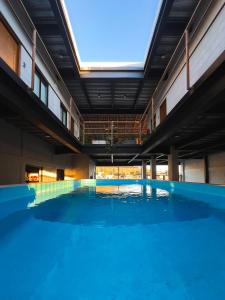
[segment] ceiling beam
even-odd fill
[[[111,154],[120,154],[133,155],[140,152],[141,148],[141,145],[135,145],[137,144],[131,145],[122,144],[120,145],[113,145],[108,152],[109,156]],[[84,145],[83,148],[86,154],[94,155],[97,154],[107,154],[107,149],[108,145]]]
[[[216,143],[215,141],[213,145],[211,145],[205,146],[199,149],[195,150],[191,152],[180,155],[179,154],[179,158],[183,158],[187,156],[188,157],[192,157],[196,155],[197,154],[201,154],[202,156],[206,154],[215,152],[220,151],[221,151],[225,150],[225,141],[218,140]]]
[[[111,81],[110,87],[111,93],[111,97],[112,107],[112,111],[114,109],[115,95],[115,85],[114,81]]]
[[[113,115],[120,114],[143,114],[144,110],[145,109],[140,109],[130,110],[127,108],[121,109],[123,108],[116,108],[112,109],[112,107],[102,107],[94,108],[94,107],[91,109],[82,109],[81,107],[80,112],[83,114],[102,114],[100,115],[109,114],[115,114]]]
[[[210,138],[213,134],[218,133],[225,130],[225,124],[224,120],[220,120],[222,121],[212,127],[208,127],[203,130],[202,130],[195,134],[191,134],[191,136],[187,139],[186,140],[186,144],[184,140],[178,142],[183,146],[178,147],[179,151],[180,149],[184,149],[187,147],[196,143],[201,143],[201,140],[206,138]]]
[[[67,50],[72,62],[75,72],[78,77],[80,77],[79,72],[79,61],[77,55],[73,46],[73,43],[66,20],[61,1],[59,0],[49,0],[49,2],[53,12],[58,24],[60,31],[61,34],[64,40]]]
[[[144,69],[145,76],[148,76],[149,74],[149,68],[150,70],[152,60],[157,47],[160,41],[160,35],[162,34],[163,30],[165,27],[165,20],[166,20],[169,13],[174,2],[174,0],[166,0],[162,2],[162,4],[157,21],[154,32],[151,42],[145,65],[145,71]]]
[[[37,30],[40,35],[44,37],[49,36],[56,36],[60,35],[60,31],[58,25],[56,24],[48,24],[44,23],[46,24],[38,24],[37,26]]]
[[[186,18],[185,20],[177,21],[171,21],[167,20],[163,29],[162,35],[165,36],[181,36],[183,33],[187,25],[188,20]]]
[[[90,98],[88,94],[86,86],[83,80],[80,81],[81,87],[86,98],[86,100],[90,109],[92,109],[92,104],[90,100]]]
[[[135,98],[133,105],[133,109],[137,108],[136,107],[137,102],[141,92],[144,84],[144,80],[141,80],[139,83],[139,85],[136,93]]]

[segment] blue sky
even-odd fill
[[[82,62],[143,62],[145,58],[146,50],[149,44],[149,40],[157,12],[161,1],[159,0],[65,0],[66,5],[70,19],[80,56]]]

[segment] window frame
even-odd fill
[[[68,113],[67,110],[64,104],[61,102],[60,105],[60,119],[63,125],[67,128],[67,124],[68,118],[67,120],[68,115],[67,117]],[[63,113],[64,111],[66,116],[65,123],[64,125],[63,118]]]
[[[154,130],[156,127],[156,111],[153,116],[153,126],[152,130]]]
[[[73,135],[74,135],[75,129],[75,121],[72,115],[71,114],[70,125],[70,130]]]
[[[36,65],[35,69],[35,73],[34,76],[37,76],[39,79],[39,95],[38,95],[33,91],[34,93],[42,103],[48,107],[49,101],[48,93],[49,91],[49,84],[48,82],[42,73]],[[46,102],[44,102],[41,98],[41,89],[42,83],[46,88]],[[35,84],[35,79],[34,81],[34,86]]]

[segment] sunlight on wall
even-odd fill
[[[55,198],[63,194],[65,194],[73,191],[76,186],[79,186],[79,182],[70,180],[71,181],[59,181],[47,183],[33,183],[28,185],[30,190],[33,190],[35,197],[32,202],[28,203],[27,207],[32,207],[37,205],[49,199]]]

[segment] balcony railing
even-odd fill
[[[141,123],[147,123],[148,132],[153,132],[157,127],[184,96],[187,93],[191,90],[193,90],[196,84],[206,73],[225,50],[225,45],[223,36],[225,28],[225,6],[224,1],[211,0],[209,1],[201,0],[198,4],[180,40],[162,76],[141,118]],[[165,100],[166,106],[166,113],[162,119],[161,112],[161,106]]]
[[[83,123],[83,136],[82,140],[83,144],[101,144],[105,145],[128,144],[141,144],[146,134],[146,126],[143,126],[143,122],[140,122],[140,120],[98,120],[85,120]]]

